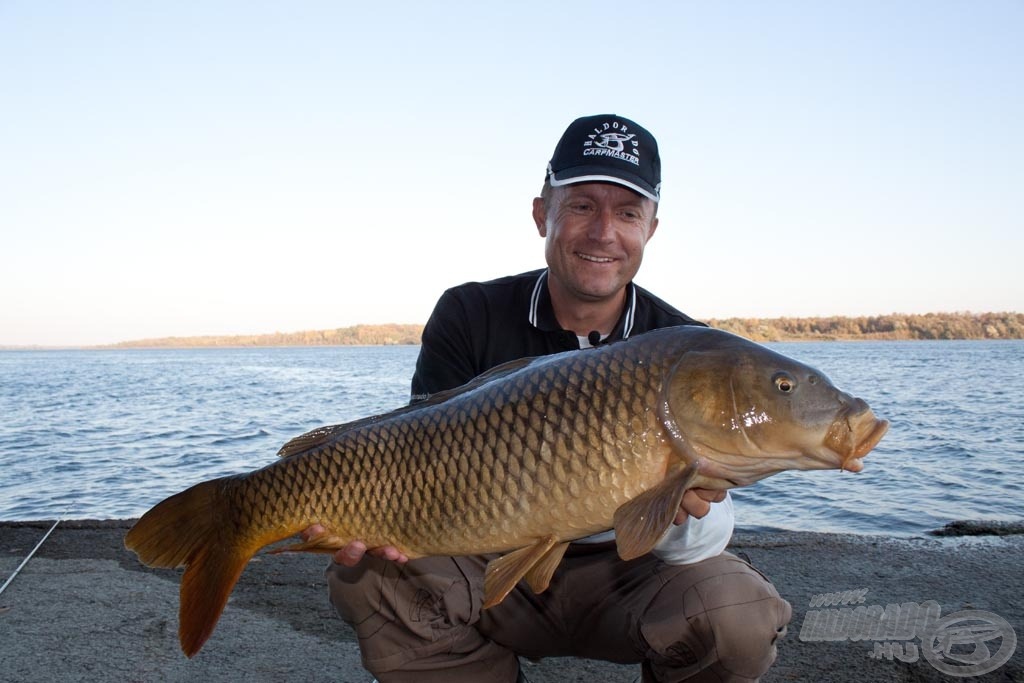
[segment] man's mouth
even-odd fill
[[[615,261],[615,259],[608,257],[595,256],[593,255],[577,252],[576,251],[576,256],[582,259],[590,262],[599,263],[611,263]]]

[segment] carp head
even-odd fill
[[[661,415],[673,445],[687,463],[700,461],[700,477],[695,485],[710,488],[727,488],[746,485],[784,470],[838,469],[856,472],[863,468],[862,458],[875,447],[887,431],[889,422],[877,418],[865,402],[836,388],[824,374],[811,367],[742,338],[723,332],[712,336],[713,342],[682,354],[666,383]]]

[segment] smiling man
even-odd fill
[[[339,613],[357,632],[364,665],[382,682],[508,683],[524,680],[517,657],[574,656],[640,664],[643,682],[756,680],[774,662],[776,641],[790,619],[791,609],[766,578],[742,560],[724,551],[733,530],[732,501],[722,492],[688,490],[672,527],[650,554],[627,562],[618,558],[612,530],[571,543],[546,592],[537,595],[521,584],[499,605],[482,611],[483,573],[488,557],[430,557],[409,561],[393,547],[369,549],[356,541],[337,553],[327,575],[331,599]],[[661,327],[699,323],[633,283],[646,246],[658,227],[657,208],[660,195],[660,159],[655,138],[638,124],[618,115],[601,115],[579,118],[566,129],[549,164],[541,196],[533,200],[533,219],[544,242],[547,268],[482,283],[467,283],[445,291],[426,325],[412,383],[413,401],[461,385],[502,362],[605,344]]]
[[[546,238],[545,256],[549,265],[547,287],[558,322],[565,329],[610,333],[625,307],[628,286],[639,268],[646,243],[655,232],[657,221],[653,216],[656,206],[654,202],[620,186],[597,182],[553,188],[534,200],[534,217],[540,235]]]

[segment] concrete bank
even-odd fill
[[[245,571],[212,638],[192,661],[184,658],[177,645],[178,572],[144,568],[121,544],[131,521],[64,521],[0,597],[0,681],[90,682],[155,681],[281,681],[367,683],[372,679],[362,670],[352,632],[336,616],[326,600],[323,556],[257,556]],[[799,681],[1024,681],[1024,641],[1003,666],[981,676],[949,676],[919,655],[914,662],[899,661],[892,650],[877,652],[874,641],[799,639],[807,612],[829,608],[810,605],[817,595],[858,590],[863,605],[937,601],[943,617],[966,609],[990,612],[1009,623],[1018,639],[1024,640],[1024,536],[908,540],[789,532],[785,533],[737,533],[731,550],[744,553],[769,576],[795,609],[788,635],[780,644],[778,662],[763,680],[772,683]],[[532,683],[593,682],[625,683],[637,676],[637,668],[584,660],[552,659],[523,665]],[[0,522],[0,581],[5,581],[53,522]],[[910,643],[919,654],[920,638],[900,642],[899,654],[909,659]],[[1002,641],[986,642],[994,656]]]

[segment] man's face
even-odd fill
[[[546,238],[545,254],[553,286],[577,301],[601,301],[617,296],[634,277],[640,267],[645,245],[657,228],[654,202],[622,186],[606,183],[581,183],[553,188],[549,200],[535,199],[533,215],[540,235]]]

